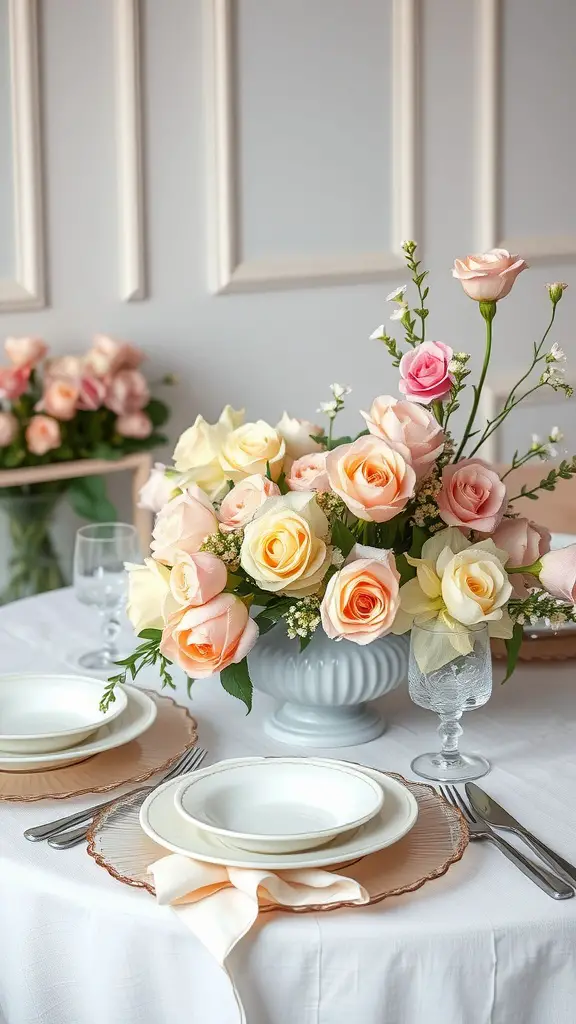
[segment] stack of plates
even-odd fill
[[[148,836],[165,849],[207,862],[235,867],[285,869],[327,866],[347,862],[385,848],[400,840],[415,824],[418,812],[417,803],[411,792],[398,781],[377,770],[336,760],[292,757],[267,758],[251,757],[224,761],[157,787],[141,805],[140,824]]]
[[[117,688],[115,701],[105,714],[98,709],[103,690],[101,681],[86,676],[37,674],[0,675],[0,770],[25,772],[62,767],[80,762],[95,754],[122,746],[139,736],[153,724],[158,708],[154,701],[141,691],[129,686]]]

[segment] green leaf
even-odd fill
[[[291,492],[286,483],[286,475],[284,471],[282,471],[279,476],[276,482],[281,494],[283,495]]]
[[[162,630],[155,628],[146,628],[137,635],[141,638],[150,640],[159,641],[162,635]]]
[[[354,440],[358,440],[361,437],[369,435],[370,431],[366,428],[358,433],[356,436]]]
[[[396,557],[396,567],[400,574],[400,584],[401,586],[416,576],[416,568],[408,563],[404,554],[401,554]]]
[[[513,628],[513,633],[512,638],[506,640],[505,644],[507,652],[507,659],[506,674],[503,680],[504,684],[511,676],[515,669],[519,654],[523,638],[523,627],[517,622]]]
[[[429,535],[427,530],[418,526],[414,526],[412,536],[412,543],[409,552],[410,556],[416,558],[421,557],[422,548]]]
[[[283,598],[273,605],[269,605],[261,612],[254,619],[259,629],[260,635],[267,633],[280,619],[293,603],[292,599],[288,598]]]
[[[341,437],[333,439],[327,442],[327,447],[330,451],[342,445],[352,443],[352,436],[346,435]]]
[[[312,635],[304,637],[299,637],[300,653],[304,651],[312,640]]]
[[[350,529],[339,519],[335,519],[332,525],[331,531],[332,537],[332,542],[342,553],[345,559],[356,543],[356,539]]]
[[[252,706],[252,698],[253,688],[249,673],[247,659],[245,658],[237,664],[232,664],[221,671],[220,676],[221,684],[226,691],[243,702],[247,708],[247,713],[250,713]]]
[[[103,459],[111,461],[116,461],[123,457],[123,453],[121,450],[117,449],[106,443],[103,442],[96,445],[91,451],[90,456],[95,459]]]
[[[158,399],[152,398],[145,409],[154,427],[160,427],[164,425],[168,419],[170,412],[168,406],[163,402]]]
[[[326,446],[328,442],[328,437],[325,433],[317,435],[309,435],[312,440],[321,445]]]
[[[76,514],[92,522],[105,522],[116,521],[117,517],[116,509],[106,496],[106,487],[104,479],[98,476],[92,476],[73,479],[67,489],[67,495]]]
[[[194,684],[195,680],[195,679],[188,677],[187,678],[186,683],[187,691],[187,695],[190,700],[191,698],[191,693],[192,685]]]

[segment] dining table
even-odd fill
[[[296,914],[279,911],[265,914],[232,952],[228,964],[244,1005],[248,1024],[573,1024],[576,1017],[576,898],[554,902],[487,842],[471,842],[460,861],[416,891],[370,906]],[[0,1024],[238,1024],[238,1010],[227,975],[169,906],[159,906],[148,892],[120,883],[88,856],[85,844],[63,852],[24,839],[24,829],[92,804],[98,797],[89,795],[64,801],[0,802]],[[503,664],[495,661],[493,696],[484,706],[464,716],[462,747],[483,753],[493,768],[480,784],[543,841],[576,863],[576,661],[524,662],[503,686]],[[361,746],[319,751],[280,743],[267,736],[263,724],[272,707],[272,698],[255,691],[252,713],[226,693],[215,678],[195,681],[188,701],[185,676],[176,673],[176,701],[188,704],[198,724],[199,743],[208,750],[207,763],[242,755],[315,754],[343,758],[412,778],[409,765],[415,754],[437,748],[436,717],[411,703],[406,683],[378,703],[387,726],[382,736]],[[73,671],[77,654],[98,645],[99,618],[95,609],[79,604],[70,588],[21,600],[0,609],[1,672]],[[161,688],[152,668],[138,682],[151,689]],[[133,641],[127,626],[120,636],[128,651]]]

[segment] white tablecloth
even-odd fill
[[[310,915],[267,914],[229,958],[250,1024],[573,1024],[576,1019],[576,899],[556,904],[529,882],[493,848],[478,842],[440,879],[411,894],[372,907]],[[88,797],[64,803],[0,804],[0,1024],[237,1024],[237,1012],[226,976],[168,908],[159,908],[148,894],[119,884],[87,856],[83,847],[62,853],[24,840],[21,832],[27,827],[94,802]],[[576,691],[575,662],[525,665],[505,687],[497,686],[488,705],[464,718],[464,746],[484,752],[494,763],[485,786],[541,837],[576,862]],[[95,642],[98,618],[67,590],[8,606],[0,610],[1,671],[68,668],[65,657]],[[195,683],[192,707],[211,760],[237,755],[291,751],[267,738],[260,725],[271,700],[257,693],[253,713],[246,718],[242,708],[212,680]],[[389,725],[384,736],[363,746],[333,752],[374,766],[408,774],[411,756],[435,745],[435,717],[413,706],[403,689],[382,699]],[[183,678],[177,696],[186,699]]]

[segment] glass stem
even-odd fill
[[[440,759],[447,765],[452,765],[460,760],[459,745],[459,739],[462,734],[463,730],[459,722],[463,711],[453,713],[439,716],[441,720],[437,731],[440,737],[441,743]]]
[[[120,630],[120,624],[115,612],[110,613],[106,610],[103,614],[102,632],[104,640],[103,649],[106,658],[110,663],[114,662],[118,655],[118,649],[115,642]]]

